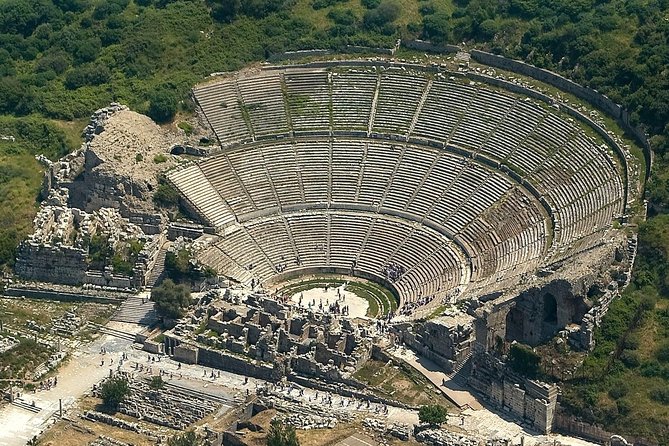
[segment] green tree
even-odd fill
[[[154,193],[153,198],[153,202],[158,206],[164,208],[169,208],[178,206],[179,202],[180,195],[178,191],[173,187],[171,185],[164,182],[161,182]]]
[[[217,0],[211,2],[211,14],[213,18],[217,21],[225,23],[229,23],[233,21],[237,16],[241,9],[241,0]]]
[[[299,442],[296,435],[295,428],[282,422],[275,418],[271,423],[267,438],[267,446],[299,446]]]
[[[152,390],[157,391],[163,389],[165,385],[165,381],[163,380],[161,376],[152,376],[150,380],[149,381],[148,385]]]
[[[436,426],[440,425],[446,421],[447,419],[448,412],[446,408],[440,405],[423,405],[419,410],[419,421],[422,423],[427,423],[431,425]]]
[[[102,399],[105,406],[112,409],[118,408],[119,404],[124,401],[124,400],[130,392],[130,386],[127,378],[116,376],[107,379],[102,384],[100,388],[100,396]]]
[[[171,121],[176,113],[178,104],[178,101],[175,93],[165,88],[161,88],[151,94],[149,99],[150,103],[148,111],[148,115],[155,121],[159,123],[163,123]]]
[[[182,317],[185,313],[185,309],[191,304],[190,290],[184,285],[176,285],[171,279],[167,279],[151,291],[151,300],[156,303],[156,309],[163,316],[174,319]]]

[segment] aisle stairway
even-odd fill
[[[149,278],[146,285],[149,289],[153,287],[160,281],[165,270],[165,261],[167,252],[171,242],[167,241],[161,247],[159,253],[158,251],[156,262]]]
[[[158,316],[154,306],[155,304],[149,300],[148,296],[144,298],[137,296],[131,296],[123,303],[112,317],[110,320],[120,322],[131,323],[150,326],[151,325],[158,321]]]

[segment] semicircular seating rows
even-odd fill
[[[171,171],[167,176],[205,222],[217,229],[220,239],[199,256],[202,261],[243,283],[253,279],[264,283],[314,268],[333,269],[381,279],[396,289],[402,305],[427,303],[438,297],[502,289],[518,282],[524,275],[601,243],[602,234],[624,210],[624,177],[609,150],[556,110],[519,96],[478,83],[408,67],[335,66],[270,69],[250,75],[234,75],[193,89],[194,98],[222,146],[221,153]]]

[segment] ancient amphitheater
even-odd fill
[[[628,173],[622,149],[594,133],[585,116],[580,122],[556,105],[505,90],[457,72],[405,64],[339,62],[286,67],[274,67],[222,77],[194,88],[193,94],[202,118],[211,126],[221,147],[220,153],[169,172],[168,179],[181,192],[194,212],[214,229],[219,238],[199,256],[203,262],[244,283],[276,284],[287,278],[320,271],[340,273],[374,280],[394,291],[402,307],[426,305],[462,297],[495,296],[532,284],[532,276],[604,243],[617,232],[612,224],[625,215],[628,198]]]
[[[368,383],[363,374],[400,369],[421,375],[420,396],[446,398],[463,416],[447,421],[472,437],[456,439],[437,429],[415,436],[428,444],[525,444],[526,428],[537,434],[529,445],[558,444],[545,434],[558,431],[600,440],[612,436],[572,418],[560,403],[558,385],[506,366],[512,348],[551,347],[545,358],[555,377],[574,376],[581,353],[595,348],[595,330],[614,299],[629,282],[636,252],[635,225],[642,217],[640,161],[593,107],[564,93],[584,88],[560,79],[569,88],[503,70],[502,64],[523,64],[504,59],[493,67],[474,63],[461,52],[428,65],[384,58],[255,66],[239,72],[212,76],[192,90],[197,113],[174,126],[162,126],[116,102],[92,114],[81,148],[53,163],[40,156],[46,166],[41,203],[32,234],[19,245],[14,280],[4,293],[21,301],[26,297],[119,305],[106,326],[91,325],[105,335],[86,348],[91,379],[121,373],[133,378],[133,389],[140,393],[147,389],[141,375],[162,376],[172,384],[207,381],[195,404],[170,387],[160,405],[135,395],[120,410],[128,416],[181,430],[222,403],[232,407],[273,406],[304,429],[371,418],[372,429],[408,440],[418,414],[394,395]],[[189,284],[194,294],[179,317],[146,300],[167,276]],[[118,366],[104,363],[108,338],[115,338]],[[128,425],[105,414],[86,412],[83,417],[113,425]],[[62,377],[82,393],[93,383],[78,382],[77,373]],[[608,99],[589,89],[588,94],[605,110]],[[235,421],[223,434],[242,439]],[[166,205],[155,198],[167,189],[171,201]],[[237,400],[217,398],[218,386]],[[493,412],[500,411],[523,427],[505,421]],[[608,113],[620,107],[609,101]]]

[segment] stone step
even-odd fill
[[[123,339],[135,342],[135,335],[119,330],[93,323],[88,323],[100,332],[109,335],[122,339]]]

